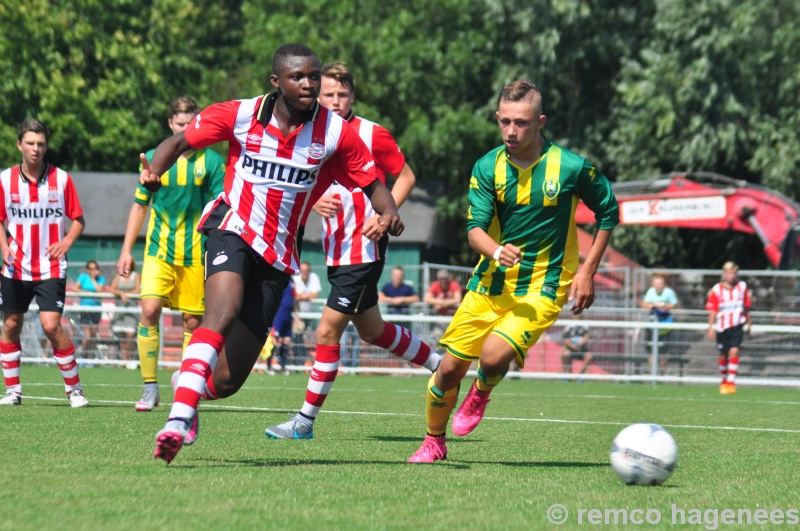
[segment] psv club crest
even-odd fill
[[[549,200],[552,201],[557,197],[560,191],[561,187],[560,182],[556,180],[545,180],[542,187],[544,196]]]

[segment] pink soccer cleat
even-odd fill
[[[185,446],[189,446],[195,443],[199,433],[199,414],[200,413],[196,412],[191,424],[189,431],[187,432],[183,443]]]
[[[154,459],[163,459],[168,464],[170,464],[184,444],[186,434],[185,430],[166,428],[156,434],[156,448],[154,454]]]
[[[435,437],[427,434],[421,446],[408,460],[409,463],[433,463],[438,460],[446,460],[447,455],[446,440],[445,436]]]
[[[480,392],[477,388],[474,382],[453,419],[452,424],[452,429],[455,434],[459,436],[464,436],[470,433],[475,429],[482,419],[486,406],[490,402],[489,393]]]

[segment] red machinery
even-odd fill
[[[695,173],[674,173],[660,176],[651,180],[614,183],[613,188],[620,206],[620,224],[633,224],[719,230],[730,230],[757,235],[763,243],[765,253],[772,264],[781,269],[794,269],[800,255],[800,204],[775,191],[758,185],[712,173],[699,172]],[[577,207],[576,220],[578,225],[594,223],[594,214],[581,202]]]

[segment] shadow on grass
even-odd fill
[[[424,433],[423,435],[413,436],[380,436],[382,435],[366,436],[364,439],[372,440],[382,442],[414,442],[421,443],[424,438]],[[446,440],[448,445],[454,442],[459,445],[467,443],[483,442],[483,439],[459,439],[454,438]]]
[[[235,460],[204,458],[200,458],[195,461],[203,462],[203,466],[220,467],[239,467],[276,468],[296,466],[317,466],[390,465],[411,466],[406,461],[388,460],[343,460],[321,459],[298,459],[276,460],[250,459]],[[434,466],[452,469],[471,469],[475,465],[500,465],[512,467],[545,468],[588,468],[609,467],[608,463],[542,461],[521,461],[517,462],[505,461],[458,461],[449,460],[437,462]],[[181,464],[179,468],[197,468],[197,465]]]
[[[273,468],[316,465],[323,466],[343,466],[364,465],[368,466],[379,465],[390,465],[413,466],[405,461],[389,460],[340,460],[318,459],[293,459],[282,461],[268,461],[257,459],[232,460],[220,459],[201,458],[196,460],[206,463],[209,466],[216,466],[220,467],[237,466]],[[445,461],[439,461],[435,466],[453,469],[467,469],[471,468],[469,464],[461,463],[453,463]],[[197,465],[181,465],[180,468],[197,468]]]
[[[492,465],[502,465],[512,467],[545,467],[568,468],[582,468],[605,467],[609,467],[609,463],[596,463],[574,462],[544,461],[546,462],[532,461],[520,461],[516,462],[508,461],[466,461],[465,463],[471,464]]]

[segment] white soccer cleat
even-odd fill
[[[17,406],[21,405],[22,400],[22,396],[18,394],[13,391],[7,391],[6,395],[0,400],[0,406]]]
[[[159,405],[160,398],[158,390],[145,387],[142,395],[139,401],[136,403],[135,410],[141,412],[149,412]]]
[[[75,389],[70,392],[69,397],[70,404],[72,408],[78,408],[88,406],[89,402],[84,395],[82,389]]]

